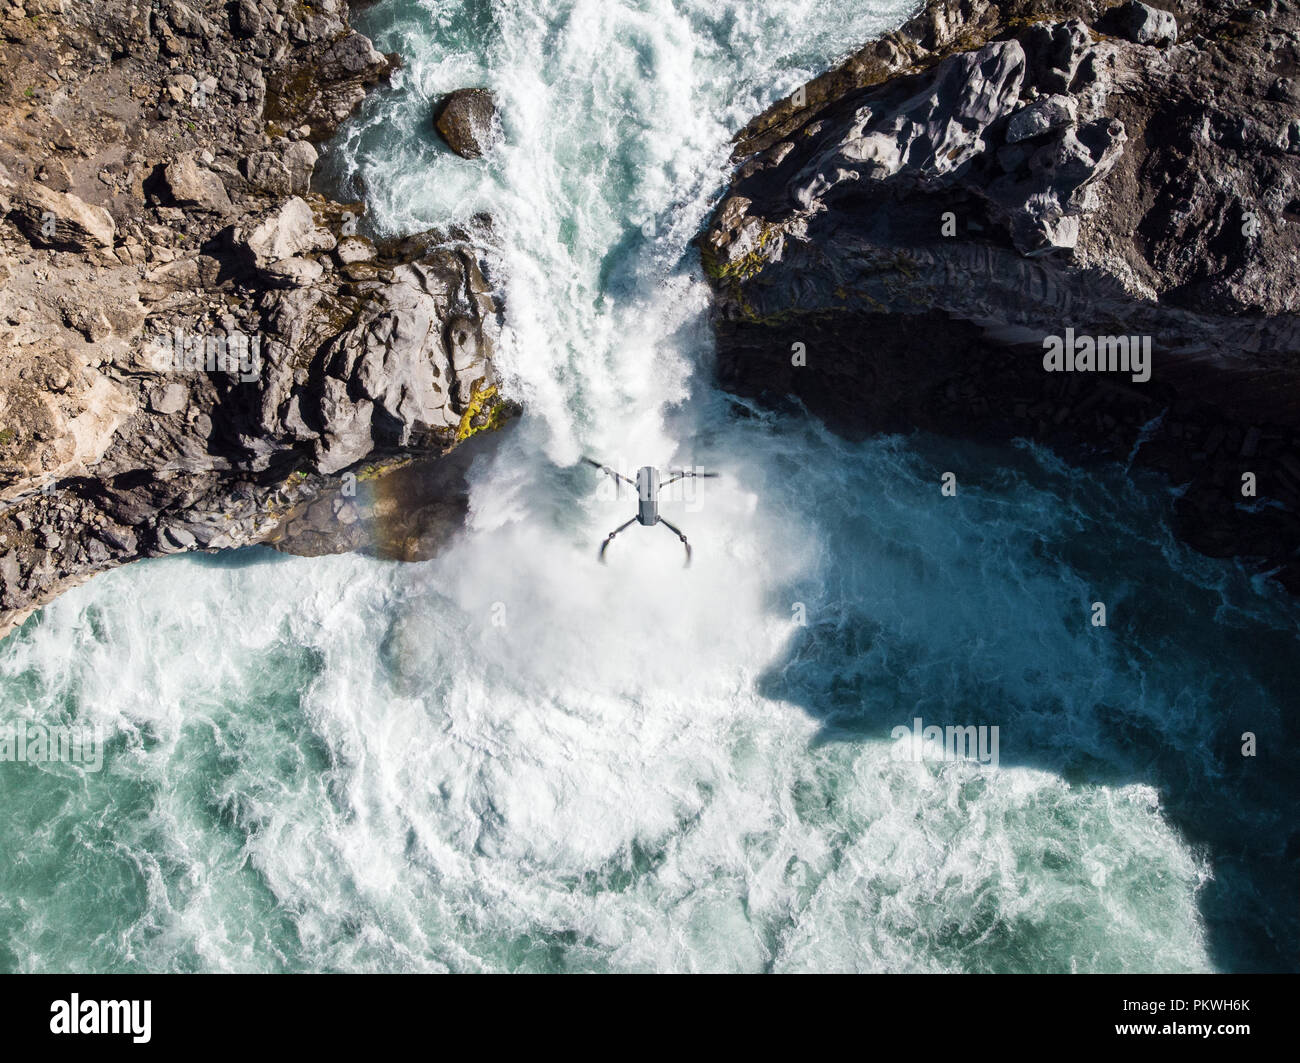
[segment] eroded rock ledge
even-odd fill
[[[1248,557],[1300,591],[1300,7],[1291,0],[1144,5],[1080,0],[933,0],[917,18],[759,116],[737,136],[735,179],[700,244],[717,293],[718,372],[726,387],[777,401],[793,396],[847,434],[919,429],[986,438],[1035,437],[1076,458],[1129,459],[1164,470],[1180,489],[1176,511],[1180,534],[1206,554]],[[1087,337],[1151,337],[1151,379],[1124,372],[1046,372],[1044,340],[1070,330]],[[793,344],[804,344],[806,365],[791,364]],[[1242,493],[1249,473],[1257,494]]]
[[[510,412],[496,390],[490,360],[498,313],[471,233],[430,233],[377,246],[356,231],[363,205],[334,203],[311,190],[318,144],[330,137],[392,63],[350,27],[342,0],[103,0],[93,4],[0,0],[0,636],[61,590],[113,565],[145,556],[271,541],[294,549],[293,518],[307,514],[306,552],[357,547],[365,485],[390,466],[438,456]]]

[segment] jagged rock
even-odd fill
[[[378,248],[354,237],[330,259],[346,208],[310,192],[318,149],[391,65],[367,39],[347,28],[342,0],[305,5],[274,0],[105,0],[94,5],[27,0],[25,18],[5,18],[0,40],[0,165],[0,316],[5,350],[0,375],[0,636],[62,589],[115,564],[171,551],[236,547],[272,538],[279,522],[329,488],[328,475],[355,462],[397,464],[419,454],[434,462],[497,412],[502,400],[481,390],[461,431],[472,389],[490,378],[490,339],[498,313],[469,246],[431,234]],[[450,350],[445,333],[454,318],[473,353]],[[352,510],[328,516],[341,529]],[[138,121],[126,117],[136,105],[149,107]]]
[[[214,24],[189,5],[178,0],[170,0],[165,6],[165,11],[168,22],[177,32],[187,36],[209,40],[219,35]]]
[[[1126,39],[1139,44],[1158,46],[1171,45],[1177,41],[1178,28],[1175,16],[1170,12],[1152,7],[1137,0],[1130,1],[1111,11],[1103,23]]]
[[[1260,76],[1300,40],[1300,8],[1275,3],[1268,18],[1227,13],[1218,4],[1188,0],[1179,6],[1185,44],[1169,48],[1178,30],[1169,14],[1129,4],[1106,17],[1102,4],[1040,0],[931,0],[918,18],[752,120],[737,137],[735,176],[701,241],[703,265],[715,285],[718,376],[733,391],[777,401],[789,395],[848,435],[917,429],[987,438],[1033,437],[1076,459],[1100,456],[1162,469],[1181,486],[1176,508],[1178,532],[1205,553],[1249,556],[1300,592],[1300,308],[1300,230],[1291,221],[1300,191],[1300,137],[1289,87]],[[1046,372],[1043,343],[1069,329],[1117,351],[1120,332],[1150,345],[1149,371]],[[1273,485],[1270,505],[1243,509],[1224,488],[1240,482],[1239,452],[1249,443],[1251,470]],[[807,351],[807,366],[791,366],[792,343]],[[1080,17],[1099,18],[1097,34]]]
[[[81,251],[113,247],[116,229],[112,216],[104,208],[90,205],[71,193],[60,193],[31,182],[24,182],[14,186],[9,194],[11,215],[29,241],[35,246]]]
[[[262,276],[270,283],[279,287],[294,288],[307,287],[321,280],[325,268],[317,261],[305,258],[287,258],[272,263],[262,268]]]
[[[1123,123],[1116,119],[1099,118],[1081,130],[1058,126],[1056,136],[1004,175],[993,180],[981,192],[995,208],[993,216],[1004,221],[1016,246],[1027,255],[1075,248],[1082,216],[1090,205],[1085,192],[1091,184],[1105,177],[1118,160],[1126,139]],[[1007,156],[999,156],[999,167],[1008,169]]]
[[[337,242],[330,233],[316,224],[311,209],[305,201],[295,196],[286,201],[278,210],[267,216],[253,228],[238,227],[234,235],[235,246],[249,251],[259,267],[265,267],[306,252],[331,250]]]
[[[290,177],[290,191],[297,194],[302,194],[309,191],[313,172],[319,157],[316,149],[307,140],[301,140],[290,143],[283,151],[282,161]]]
[[[1071,97],[1053,94],[1041,98],[1012,115],[1008,123],[1005,140],[1009,144],[1014,144],[1075,124],[1077,117],[1077,106]]]
[[[351,399],[346,382],[329,376],[323,383],[318,409],[323,428],[317,444],[317,467],[321,473],[330,474],[344,469],[359,461],[374,450],[372,430],[374,404],[368,399]]]
[[[373,242],[364,237],[357,236],[343,237],[335,249],[336,256],[341,264],[346,265],[371,261],[375,258],[376,252]]]
[[[239,36],[247,38],[256,36],[263,31],[264,23],[264,17],[255,0],[239,0],[234,15],[234,30]]]
[[[260,189],[277,195],[302,194],[309,191],[312,175],[318,159],[318,151],[305,139],[286,144],[282,149],[255,152],[244,161],[244,172],[251,184]]]
[[[435,128],[453,152],[464,158],[473,159],[481,157],[490,146],[494,135],[493,128],[496,112],[495,100],[491,91],[483,88],[469,88],[454,91],[439,101],[435,111]]]
[[[278,123],[293,120],[292,129],[304,124],[310,128],[312,137],[317,140],[327,139],[352,112],[364,97],[366,88],[377,83],[389,70],[389,62],[364,35],[350,31],[332,38],[325,32],[306,50],[297,63],[267,79],[264,118]]]
[[[180,552],[193,548],[196,543],[196,538],[192,532],[182,526],[171,526],[164,529],[160,537],[160,546],[165,553]]]
[[[253,152],[244,162],[245,176],[254,187],[269,193],[279,195],[286,195],[293,191],[293,180],[280,155],[272,151]]]
[[[372,292],[354,326],[331,342],[322,358],[330,378],[348,382],[343,392],[335,387],[323,393],[317,415],[324,428],[319,460],[323,467],[343,468],[337,463],[361,446],[359,414],[345,409],[344,394],[374,411],[374,435],[366,440],[367,447],[398,446],[455,429],[473,391],[491,378],[479,324],[468,313],[453,314],[463,297],[462,265],[454,255],[436,254],[425,261],[395,268],[392,283]],[[444,340],[444,321],[459,321],[460,342],[449,349]]]
[[[173,382],[155,390],[150,396],[149,407],[153,412],[165,415],[176,414],[186,407],[189,395],[188,391],[183,384]]]
[[[716,261],[732,266],[754,255],[775,261],[782,252],[786,235],[865,184],[888,186],[895,195],[908,189],[932,194],[960,189],[986,199],[1018,248],[1029,254],[1073,247],[1078,233],[1078,216],[1087,208],[1086,187],[1107,174],[1118,158],[1126,136],[1118,119],[1099,119],[1076,131],[1077,104],[1057,93],[1020,105],[1035,71],[1057,71],[1050,56],[1032,52],[1032,64],[1019,40],[1010,39],[947,58],[915,81],[867,92],[839,124],[819,123],[806,139],[807,148],[783,153],[779,164],[748,173],[751,183],[786,182],[793,212],[777,229],[737,213],[739,198],[728,201],[709,239]]]
[[[224,185],[219,176],[198,163],[193,153],[185,153],[165,167],[164,178],[167,188],[173,202],[180,206],[190,206],[220,214],[228,214],[234,210]]]

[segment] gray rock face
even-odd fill
[[[186,405],[188,398],[188,391],[181,383],[170,383],[156,389],[149,398],[149,406],[154,412],[165,415],[170,415],[180,412]]]
[[[261,191],[276,195],[288,195],[293,189],[293,180],[280,155],[273,151],[260,151],[252,154],[245,159],[243,166],[245,175],[252,186]]]
[[[325,273],[325,267],[315,259],[291,257],[274,261],[263,267],[261,271],[262,278],[272,287],[295,288],[308,287],[322,280]]]
[[[1184,42],[1161,50],[1148,45],[1174,39],[1169,20],[1126,6],[1102,20],[1142,18],[1141,33],[1104,35],[1059,8],[1101,17],[1102,5],[1004,0],[932,0],[917,20],[805,87],[802,111],[787,99],[753,121],[738,137],[735,178],[701,241],[703,265],[715,284],[719,377],[735,392],[776,399],[789,394],[847,434],[924,429],[987,438],[1035,437],[1078,459],[1102,456],[1159,467],[1184,488],[1177,505],[1178,531],[1203,552],[1256,558],[1300,591],[1300,307],[1300,230],[1289,217],[1300,197],[1300,156],[1291,151],[1294,107],[1287,85],[1264,75],[1300,41],[1300,9],[1279,4],[1269,19],[1195,0],[1182,4]],[[1151,346],[1150,374],[1047,371],[1043,342],[1066,331],[1088,337],[1134,336]],[[1270,480],[1269,505],[1247,510],[1238,505],[1242,471]],[[791,367],[791,344],[803,343],[808,365]]]
[[[233,211],[233,205],[219,176],[199,164],[192,153],[185,153],[167,166],[164,176],[168,191],[174,203],[220,214],[227,214]]]
[[[309,41],[290,65],[266,77],[266,100],[262,117],[288,128],[307,127],[313,140],[318,142],[328,139],[363,99],[368,88],[378,83],[389,71],[388,61],[364,35],[345,28],[335,14],[307,18],[299,24],[297,34]],[[276,14],[268,21],[283,27],[287,24],[284,15]]]
[[[1175,16],[1171,13],[1133,0],[1112,11],[1105,22],[1126,39],[1139,44],[1158,46],[1173,45],[1178,39],[1178,28]]]
[[[337,242],[328,231],[317,225],[311,209],[303,199],[295,196],[287,200],[275,211],[262,218],[255,226],[237,226],[233,236],[235,247],[245,249],[261,268],[307,252],[331,250]]]
[[[239,0],[235,14],[233,30],[240,36],[246,38],[251,38],[262,32],[265,24],[265,17],[255,0]]]
[[[14,220],[30,242],[35,246],[85,252],[99,248],[111,248],[114,242],[115,225],[111,215],[103,208],[90,205],[71,193],[60,193],[33,182],[8,186],[9,208]],[[0,179],[0,190],[6,183]]]
[[[925,117],[894,113],[887,121],[910,129],[918,158],[912,175],[917,186],[932,191],[960,188],[987,199],[1022,253],[1037,253],[1074,247],[1078,233],[1078,216],[1087,208],[1086,187],[1106,174],[1117,158],[1125,137],[1122,121],[1101,118],[1076,133],[1077,108],[1057,94],[1017,110],[1029,74],[1023,47],[1014,39],[945,60],[920,94],[928,111]],[[993,178],[978,162],[987,160],[999,138],[1006,145],[995,153],[1000,174]]]
[[[476,267],[449,248],[416,262],[393,269],[391,282],[371,287],[354,325],[327,345],[321,360],[329,377],[345,385],[320,396],[316,412],[321,429],[317,441],[317,466],[326,473],[344,469],[377,449],[420,445],[457,432],[475,393],[492,384],[485,324],[492,300]],[[463,335],[451,339],[458,326]]]
[[[488,150],[494,137],[495,102],[492,92],[482,88],[469,88],[452,92],[440,101],[435,112],[435,128],[453,152],[467,159],[479,158]]]
[[[990,125],[1016,108],[1025,78],[1025,55],[1018,41],[992,43],[977,52],[954,56],[940,64],[933,77],[922,80],[909,98],[864,101],[844,128],[820,142],[824,145],[792,180],[791,196],[806,212],[820,209],[829,191],[846,182],[891,181],[934,187],[956,180],[987,147],[985,138]]]
[[[490,363],[498,312],[468,234],[427,233],[392,244],[346,235],[364,206],[337,203],[311,190],[318,141],[328,138],[390,66],[365,37],[348,29],[343,0],[159,0],[105,0],[91,5],[29,0],[0,7],[0,325],[0,634],[67,587],[135,557],[271,541],[293,549],[280,527],[310,509],[309,550],[354,548],[389,525],[418,542],[425,518],[446,526],[460,508],[414,490],[420,513],[394,515],[390,505],[369,517],[344,503],[345,469],[373,482],[403,462],[433,463],[510,410],[493,388]],[[390,556],[416,556],[396,543]]]
[[[1075,125],[1077,118],[1077,106],[1071,97],[1052,93],[1035,101],[1013,114],[1008,122],[1005,137],[1007,144],[1015,144]]]
[[[373,242],[366,238],[357,236],[343,237],[336,247],[335,252],[342,265],[350,265],[362,262],[370,262],[375,256],[375,248]]]
[[[1065,49],[1067,67],[1056,66],[1053,38],[1031,35],[1026,39],[1035,63],[1031,71],[1024,44],[1014,38],[945,59],[930,72],[862,95],[832,120],[816,122],[808,129],[804,144],[784,154],[780,163],[754,182],[785,181],[791,209],[774,228],[726,216],[708,238],[707,248],[718,268],[729,269],[752,254],[760,236],[769,243],[765,257],[776,258],[787,235],[801,234],[811,219],[869,185],[872,194],[961,193],[982,198],[1018,248],[1028,254],[1074,247],[1079,231],[1078,218],[1089,208],[1088,187],[1105,176],[1118,158],[1125,140],[1123,122],[1100,114],[1094,99],[1081,126],[1077,102],[1056,92],[1025,102],[1026,95],[1040,91],[1032,72],[1046,69],[1045,83],[1055,84],[1074,75],[1073,49]],[[1077,23],[1065,27],[1070,42],[1086,40],[1086,29]]]
[[[291,142],[282,153],[281,160],[290,177],[290,191],[296,194],[304,194],[309,191],[311,178],[319,157],[317,150],[306,140]]]
[[[312,175],[319,156],[315,148],[305,140],[282,142],[282,147],[253,153],[245,159],[242,168],[250,184],[262,191],[278,195],[305,194],[309,191]]]

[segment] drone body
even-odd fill
[[[662,487],[685,478],[714,478],[719,474],[707,472],[678,471],[666,480],[660,482],[657,467],[645,466],[638,469],[635,482],[621,475],[610,468],[590,458],[583,458],[584,462],[613,477],[616,483],[625,482],[637,489],[638,507],[636,515],[609,534],[600,547],[599,558],[603,563],[606,549],[617,535],[635,522],[647,527],[662,524],[679,538],[686,551],[686,565],[690,566],[691,548],[684,534],[659,514],[659,492]]]
[[[638,508],[637,521],[644,526],[652,526],[659,522],[658,501],[659,484],[657,469],[646,465],[638,470],[636,480],[638,496]]]

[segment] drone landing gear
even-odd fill
[[[604,564],[606,549],[617,535],[635,522],[637,518],[633,517],[610,533],[602,543],[599,552],[599,561]]]
[[[658,521],[677,536],[685,548],[686,558],[683,567],[689,567],[692,555],[691,548],[686,536],[679,529],[661,516]]]
[[[686,556],[683,567],[689,567],[692,557],[692,551],[686,536],[674,525],[660,516],[657,523],[664,525],[684,545]],[[637,521],[635,516],[610,533],[601,544],[598,555],[600,562],[604,563],[607,549],[617,535]]]

